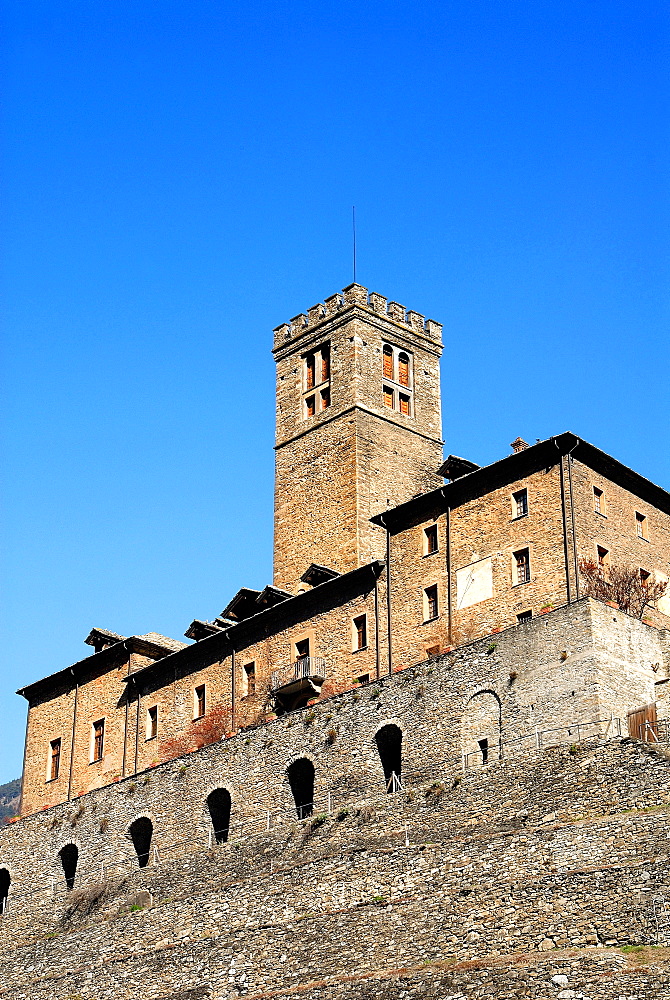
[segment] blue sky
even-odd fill
[[[486,464],[505,455],[518,433],[531,442],[569,428],[670,489],[668,434],[669,9],[664,2],[479,2],[208,3],[6,0],[2,6],[3,162],[3,661],[0,679],[0,782],[20,774],[25,712],[16,687],[72,663],[90,651],[81,642],[93,624],[130,634],[154,630],[179,638],[193,617],[214,617],[240,585],[263,586],[271,577],[273,439],[272,328],[351,281],[351,205],[358,207],[358,278],[364,285],[444,323],[443,408],[446,450]]]

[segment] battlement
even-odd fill
[[[300,313],[288,322],[280,325],[274,329],[274,347],[279,348],[289,341],[301,335],[341,312],[355,306],[363,308],[440,344],[442,340],[442,325],[413,310],[406,310],[405,306],[393,301],[389,302],[387,298],[375,292],[369,292],[367,288],[357,283],[352,283],[339,292],[326,298],[323,303],[318,303],[309,308],[307,313]]]

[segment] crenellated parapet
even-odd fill
[[[406,310],[405,306],[374,292],[357,283],[352,283],[341,291],[310,307],[306,313],[300,313],[288,322],[280,325],[274,329],[274,346],[278,347],[338,314],[347,310],[354,306],[361,307],[424,336],[437,343],[442,343],[442,325],[413,310]]]

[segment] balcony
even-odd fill
[[[324,659],[316,657],[302,657],[295,662],[284,668],[274,671],[271,676],[271,692],[277,714],[283,714],[305,706],[309,700],[320,695],[322,686],[326,677],[326,664]]]

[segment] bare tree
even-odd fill
[[[646,607],[654,606],[659,599],[665,596],[669,583],[657,579],[653,573],[645,577],[640,569],[634,566],[614,564],[606,568],[591,560],[581,559],[579,563],[580,574],[585,584],[585,594],[602,601],[615,601],[623,611],[642,620]]]

